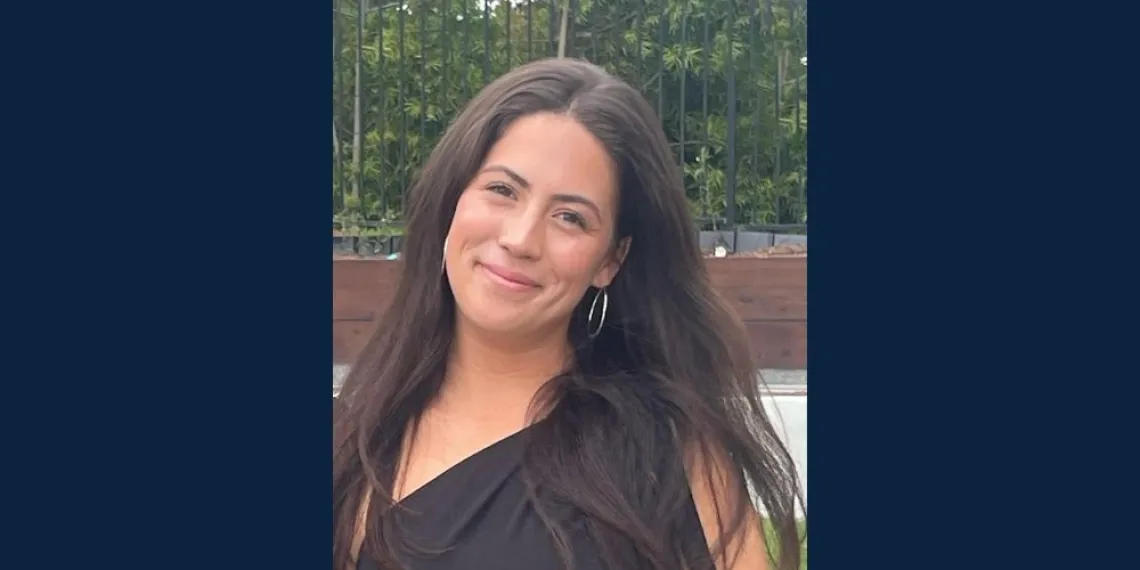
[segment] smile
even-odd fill
[[[513,292],[523,292],[532,290],[538,288],[537,284],[528,278],[500,267],[479,263],[478,267],[481,271],[489,280],[503,288]]]

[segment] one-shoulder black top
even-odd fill
[[[524,430],[487,447],[457,464],[405,497],[400,503],[400,529],[418,546],[445,551],[402,555],[403,566],[408,570],[563,570],[564,566],[553,538],[530,501],[519,472],[524,449]],[[575,570],[637,570],[633,568],[610,568],[604,564],[598,547],[585,531],[576,532],[571,528],[571,550]],[[678,514],[686,549],[696,547],[707,557],[708,551],[695,506],[690,497],[685,511]],[[375,562],[368,557],[366,549],[361,554],[356,570],[378,570]],[[623,548],[632,553],[632,544]],[[607,543],[616,539],[607,536]]]

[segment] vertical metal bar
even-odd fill
[[[776,136],[775,147],[775,155],[773,175],[773,186],[778,187],[782,184],[783,142],[782,109],[783,99],[782,94],[784,75],[786,64],[786,55],[782,47],[773,40],[776,51],[776,63],[777,67],[774,104],[775,110],[775,132]],[[776,215],[780,215],[779,208]],[[779,216],[776,223],[780,223]],[[777,192],[777,197],[781,196]]]
[[[533,60],[533,0],[527,0],[527,22],[526,26],[527,40],[527,61]]]
[[[471,97],[471,92],[468,78],[469,74],[469,59],[471,51],[470,46],[470,20],[468,7],[470,0],[460,0],[462,5],[462,13],[463,29],[461,53],[464,59],[463,63],[459,66],[461,73],[461,87],[464,97],[464,105]]]
[[[502,3],[506,12],[505,21],[506,62],[506,66],[505,70],[508,71],[513,68],[512,61],[511,23],[511,14],[513,10],[513,6],[509,0],[504,0]]]
[[[727,93],[727,138],[726,142],[727,152],[726,182],[725,195],[725,207],[726,227],[730,229],[734,228],[736,224],[736,176],[737,162],[735,149],[736,143],[737,117],[736,82],[734,55],[734,30],[736,19],[736,3],[732,1],[729,5],[729,14],[727,19],[726,34],[728,47],[726,57]]]
[[[600,27],[596,16],[597,2],[592,2],[590,7],[588,16],[590,28],[590,43],[591,47],[590,62],[597,64],[598,62],[597,49],[598,48],[597,37]]]
[[[802,75],[796,72],[793,86],[794,116],[795,121],[793,128],[793,132],[798,132],[801,126],[800,121],[801,117],[800,110],[801,84]],[[789,0],[788,6],[789,10],[789,17],[793,35],[799,28],[797,21],[796,3],[795,0]],[[798,54],[793,54],[793,60],[789,62],[789,66],[799,64]],[[800,68],[796,67],[797,71]]]
[[[621,74],[620,60],[625,49],[624,29],[636,29],[628,26],[624,28],[617,24],[625,20],[624,15],[617,15],[612,8],[603,13],[597,2],[591,6],[591,14],[595,9],[599,10],[600,20],[607,26],[596,26],[591,32],[591,38],[597,35],[599,39],[594,42],[592,48],[595,52],[594,58],[597,59],[598,44],[606,37],[612,44],[611,48],[613,53],[618,54],[616,58],[605,62],[617,73]],[[610,33],[604,35],[600,33],[602,28]],[[633,15],[635,25],[637,16],[636,10]]]
[[[549,14],[548,23],[548,57],[556,56],[559,48],[558,43],[558,23],[560,18],[557,0],[551,0],[548,9]]]
[[[679,124],[679,141],[678,150],[679,162],[683,169],[685,162],[685,131],[686,109],[686,99],[687,57],[687,30],[689,11],[687,3],[682,9],[681,28],[681,40],[679,45],[682,51],[680,56],[681,60],[680,93]]]
[[[389,208],[389,194],[385,179],[386,163],[387,159],[385,139],[384,135],[387,125],[387,96],[385,80],[386,75],[385,68],[384,39],[384,6],[380,4],[377,8],[378,36],[377,41],[379,85],[378,86],[379,114],[377,130],[380,134],[379,141],[379,160],[378,179],[380,194],[381,216],[386,219]]]
[[[569,16],[571,12],[568,7],[564,7],[559,19],[559,26],[557,46],[557,57],[561,58],[565,57],[567,45]]]
[[[779,48],[775,40],[773,31],[774,27],[774,18],[772,0],[765,0],[765,8],[763,24],[766,41],[770,51],[775,59],[776,81],[778,91],[780,59]],[[777,140],[772,170],[768,173],[774,189],[777,187],[779,179],[779,143]],[[779,93],[774,98],[775,133],[778,140],[780,127],[779,118]],[[778,191],[775,195],[775,203],[773,209],[775,213],[774,223],[781,224],[781,201]]]
[[[357,197],[359,201],[357,207],[363,211],[364,199],[363,178],[364,156],[362,139],[364,126],[363,122],[364,94],[363,86],[364,82],[364,69],[362,61],[363,45],[363,25],[367,7],[366,0],[357,0],[357,11],[355,41],[357,60],[354,67],[355,71],[354,140],[354,155],[353,159],[355,163],[354,174],[355,180],[354,189],[358,191]]]
[[[577,36],[577,29],[576,20],[580,10],[580,6],[578,0],[569,0],[569,4],[570,8],[569,13],[567,35],[566,40],[567,44],[565,52],[565,56],[569,58],[575,57],[574,53],[575,39]]]
[[[709,54],[711,50],[710,33],[710,19],[709,8],[706,3],[702,14],[703,24],[701,74],[702,90],[702,147],[701,154],[702,160],[706,160],[711,155],[708,102],[709,94]],[[701,185],[702,196],[707,206],[709,203],[709,185],[707,164],[702,163],[702,169],[705,174],[702,178]],[[713,226],[714,230],[719,226],[711,212],[706,212],[714,218]]]
[[[419,16],[420,72],[420,104],[419,109],[420,137],[418,143],[418,161],[417,168],[422,167],[425,161],[427,138],[426,128],[427,120],[426,110],[428,105],[426,88],[427,80],[427,47],[428,41],[426,24],[427,20],[427,14],[430,9],[427,5],[428,0],[418,0],[417,5]]]
[[[338,123],[337,118],[341,109],[341,101],[343,86],[343,76],[340,65],[342,46],[340,0],[334,0],[333,43],[333,61],[334,83],[333,112],[333,123],[334,163],[336,171],[336,178],[334,182],[334,190],[338,190],[340,199],[339,208],[344,209],[345,189],[345,183],[343,159],[341,157],[342,147],[338,130]]]
[[[483,82],[484,86],[490,82],[491,72],[491,52],[490,29],[490,0],[484,0],[483,26],[484,36],[484,53]]]
[[[441,9],[441,21],[440,34],[442,38],[440,77],[440,113],[446,112],[444,108],[450,101],[448,86],[448,66],[451,55],[450,37],[451,37],[449,21],[451,0],[444,0]]]
[[[801,119],[801,99],[802,95],[801,90],[801,82],[802,76],[797,76],[793,85],[794,91],[793,95],[794,107],[794,115],[795,119],[794,126],[794,132],[798,132],[802,126]]]
[[[710,19],[707,6],[703,15],[702,59],[701,64],[702,98],[703,144],[706,151],[708,150],[710,137],[708,124],[709,120],[708,101],[709,97],[709,53],[712,48],[710,38]]]
[[[398,0],[398,52],[399,64],[397,72],[398,90],[397,112],[400,116],[400,146],[398,162],[398,168],[401,197],[401,208],[406,208],[407,200],[407,178],[406,174],[407,148],[407,115],[405,111],[406,105],[404,83],[406,78],[405,37],[406,3],[402,0]]]
[[[749,36],[748,63],[749,83],[756,87],[756,97],[753,101],[751,134],[752,140],[751,167],[754,175],[759,177],[760,169],[760,145],[761,131],[760,126],[762,107],[758,82],[761,75],[754,66],[753,54],[757,49],[756,33],[757,15],[759,5],[757,0],[751,0],[749,7]]]
[[[668,4],[667,0],[661,0],[661,10],[658,31],[658,36],[657,49],[659,58],[658,65],[657,90],[658,98],[658,117],[660,121],[665,121],[664,90],[664,85],[663,83],[666,72],[664,61],[664,57],[666,41],[666,33],[668,26],[668,14],[667,10]]]
[[[780,48],[774,34],[774,17],[773,0],[765,0],[765,23],[767,40],[770,51],[775,61],[775,91],[773,99],[773,110],[775,142],[775,150],[773,158],[773,166],[770,174],[773,187],[778,189],[780,174],[780,131],[781,127],[780,120],[780,114],[781,100],[779,90],[781,62]],[[781,211],[782,207],[780,194],[776,191],[775,196],[776,203],[774,209],[776,214],[775,223],[779,225],[782,221]]]
[[[645,20],[645,0],[638,0],[638,11],[634,21],[635,39],[634,49],[636,50],[637,72],[638,87],[641,88],[645,78],[644,58],[642,50],[642,42],[641,35]]]
[[[795,105],[795,132],[799,133],[801,125],[800,123],[801,115],[800,105],[801,93],[801,87],[800,83],[803,76],[798,74],[794,85],[795,91],[794,97]],[[801,223],[802,217],[802,213],[806,212],[805,191],[805,181],[801,175],[798,181],[798,200],[797,217],[792,223]],[[790,16],[793,26],[796,26],[796,4],[795,0],[789,0],[789,8]],[[806,17],[801,10],[799,17]],[[798,25],[795,29],[799,29]],[[798,64],[798,57],[796,61]]]

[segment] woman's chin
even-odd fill
[[[461,310],[464,318],[472,328],[486,333],[501,334],[517,333],[521,330],[526,330],[531,320],[524,315],[511,315],[501,309],[496,310]]]

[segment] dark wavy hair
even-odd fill
[[[798,569],[800,539],[795,514],[803,500],[792,459],[762,407],[758,373],[741,320],[711,286],[685,195],[682,177],[658,118],[639,92],[590,63],[569,59],[549,59],[523,65],[488,85],[461,113],[440,140],[409,192],[401,278],[393,299],[347,377],[334,412],[333,489],[334,521],[333,570],[344,570],[349,561],[357,514],[367,489],[371,491],[363,550],[383,568],[398,567],[393,554],[405,543],[392,519],[393,498],[390,491],[405,432],[441,388],[454,331],[456,303],[440,268],[444,241],[460,196],[497,140],[514,120],[538,112],[568,113],[603,143],[619,172],[618,238],[632,237],[630,249],[608,292],[611,298],[602,333],[588,340],[584,325],[593,290],[577,306],[568,335],[574,350],[574,365],[545,384],[531,407],[543,420],[532,426],[521,472],[539,513],[569,566],[569,529],[553,514],[568,505],[581,513],[606,562],[614,569],[693,570],[711,567],[707,555],[685,550],[679,514],[690,499],[690,476],[676,451],[697,449],[701,456],[728,458],[731,486],[717,489],[730,510],[721,514],[722,535],[710,548],[724,549],[748,516],[756,516],[750,493],[760,499],[778,544],[777,568]]]

